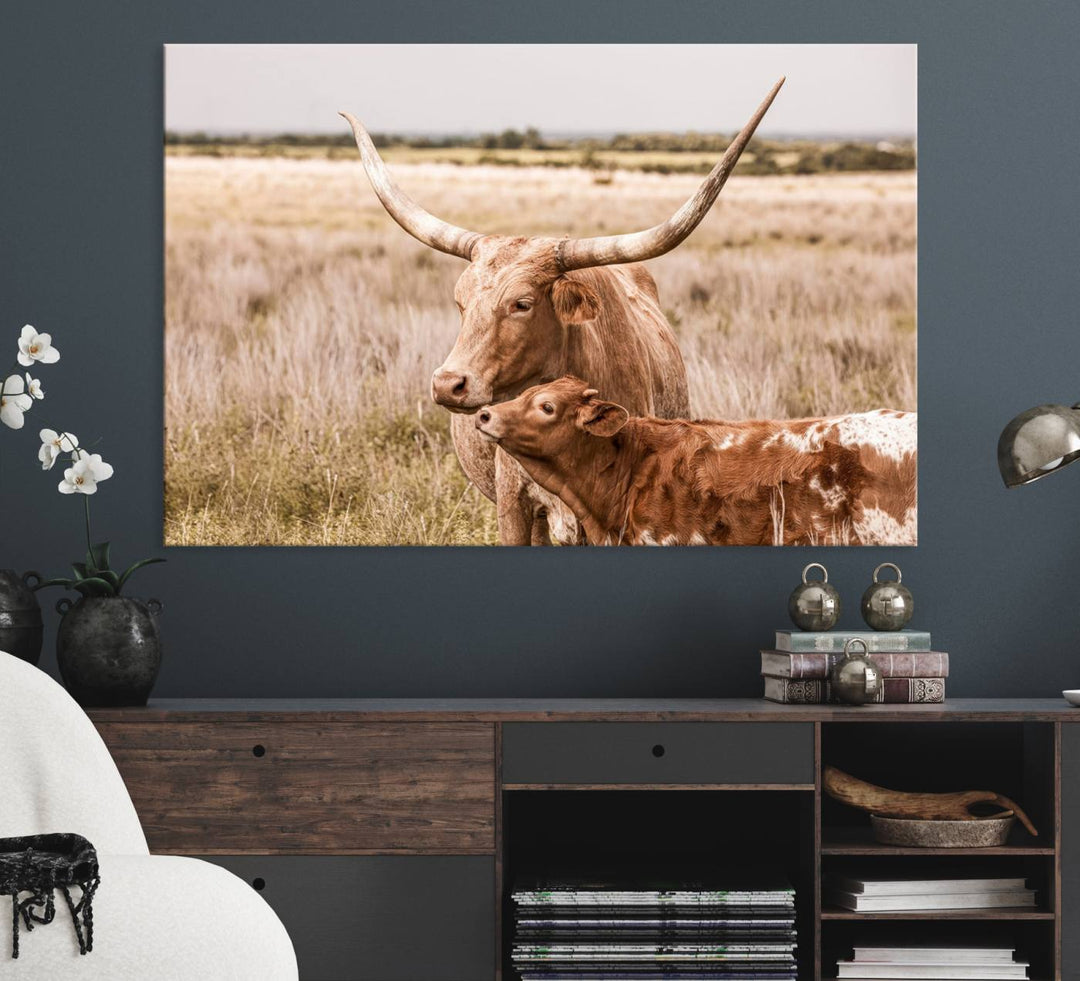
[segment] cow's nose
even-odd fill
[[[491,412],[486,409],[482,409],[478,414],[479,422],[483,424],[487,424],[491,419]]]
[[[444,405],[460,405],[466,400],[470,393],[469,375],[446,369],[439,369],[434,374],[432,380],[432,392],[434,400],[438,403]]]

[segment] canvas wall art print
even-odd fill
[[[913,545],[917,539],[916,214],[916,49],[905,45],[169,45],[165,57],[165,542],[170,545]]]

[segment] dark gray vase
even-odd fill
[[[0,570],[0,650],[35,665],[39,662],[43,638],[43,624],[40,606],[34,592],[28,584],[31,579],[41,580],[40,574],[28,572],[21,576],[12,570]]]
[[[144,601],[122,597],[85,597],[74,603],[67,596],[58,601],[57,610],[63,615],[57,635],[57,658],[64,685],[79,704],[85,707],[130,706],[145,705],[158,675],[161,661],[161,647],[157,618],[163,606],[156,600]]]

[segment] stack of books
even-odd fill
[[[950,878],[918,879],[901,877],[883,878],[853,878],[841,876],[829,876],[826,881],[826,898],[828,902],[843,909],[861,912],[914,911],[960,909],[1033,908],[1036,904],[1035,891],[1026,887],[1025,878]]]
[[[846,642],[854,638],[865,641],[873,661],[883,673],[884,686],[876,701],[888,703],[942,703],[945,698],[945,681],[949,672],[948,653],[932,650],[929,632],[912,630],[890,631],[846,631],[808,632],[792,630],[780,630],[776,632],[775,648],[761,651],[761,673],[764,678],[764,698],[783,703],[816,704],[835,701],[828,678],[832,665],[842,658]]]
[[[563,879],[548,883],[534,882],[513,891],[514,915],[513,964],[523,981],[603,981],[670,979],[694,979],[698,981],[733,981],[737,979],[796,981],[795,893],[792,888],[723,890],[692,884],[625,884],[576,882]]]
[[[1015,960],[1016,949],[1003,947],[911,946],[899,947],[856,947],[853,959],[838,962],[838,977],[850,981],[876,981],[880,979],[934,979],[938,981],[968,981],[989,981],[993,979],[1027,979],[1029,962]]]

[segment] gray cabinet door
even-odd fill
[[[483,981],[494,978],[494,859],[487,856],[214,856],[205,858],[256,884],[288,930],[297,954],[301,981]]]
[[[1065,979],[1080,979],[1080,723],[1061,724],[1061,844],[1060,867],[1061,880],[1062,968],[1061,977]]]

